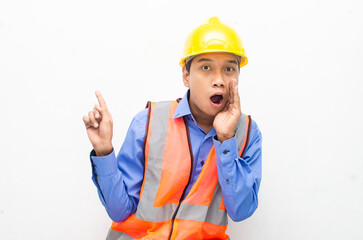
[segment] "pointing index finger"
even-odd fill
[[[99,103],[100,107],[107,108],[106,102],[105,101],[101,93],[99,92],[101,91],[96,90],[95,93]]]

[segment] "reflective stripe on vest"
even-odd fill
[[[192,153],[189,147],[190,142],[187,124],[182,118],[173,118],[178,102],[167,102],[149,103],[149,114],[144,146],[145,166],[144,179],[141,189],[139,203],[136,212],[123,222],[113,223],[107,237],[108,240],[135,239],[183,239],[188,237],[195,239],[229,239],[225,232],[228,224],[227,215],[223,201],[221,188],[218,182],[218,176],[214,146],[211,149],[200,174],[186,197],[182,196],[190,180],[192,161]],[[236,138],[239,155],[242,156],[248,144],[249,133],[251,120],[249,116],[242,114],[236,129]]]

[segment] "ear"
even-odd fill
[[[190,86],[189,82],[190,78],[190,74],[186,69],[186,67],[183,67],[182,71],[183,73],[183,80],[184,86],[189,88]]]

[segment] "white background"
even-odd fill
[[[88,156],[91,148],[82,119],[97,101],[93,93],[97,88],[103,93],[114,119],[114,145],[118,152],[132,117],[143,108],[148,100],[168,100],[183,96],[186,90],[182,83],[179,63],[185,38],[192,29],[210,16],[219,16],[222,21],[234,27],[241,34],[250,63],[242,69],[239,88],[243,112],[251,114],[258,124],[263,134],[263,176],[259,196],[259,207],[252,217],[242,222],[230,224],[228,231],[232,239],[287,239],[363,239],[363,123],[363,3],[358,0],[315,0],[293,1],[289,0],[235,1],[104,1],[67,0],[59,1],[1,0],[0,6],[0,239],[104,239],[111,222],[101,204],[91,178],[91,168]]]

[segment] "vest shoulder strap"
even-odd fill
[[[243,113],[242,114],[237,124],[235,135],[236,135],[236,139],[238,148],[239,156],[242,158],[248,146],[249,142],[251,128],[252,120],[251,116]]]

